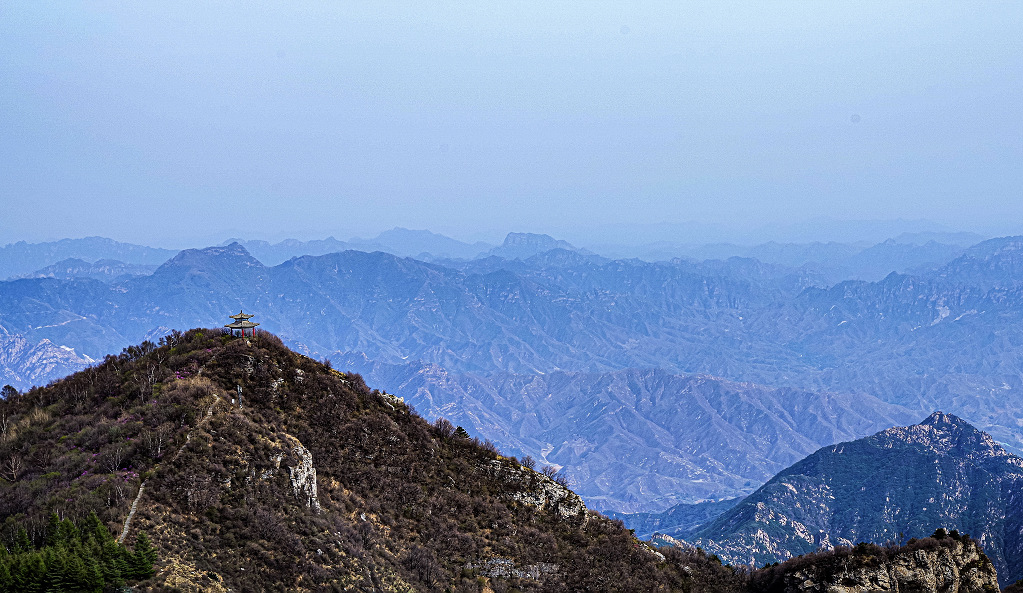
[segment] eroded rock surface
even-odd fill
[[[312,454],[296,440],[292,452],[297,458],[296,464],[288,466],[292,488],[296,497],[304,501],[307,507],[319,512],[320,508],[317,492],[317,486],[316,469],[313,464]]]
[[[974,542],[962,542],[945,540],[945,544],[932,549],[909,550],[885,561],[880,561],[874,556],[849,555],[842,558],[827,559],[798,569],[786,575],[784,591],[788,593],[866,593],[870,592],[959,593],[995,593],[999,590],[994,566]]]

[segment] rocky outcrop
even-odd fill
[[[319,512],[321,508],[318,498],[316,470],[312,461],[312,454],[296,440],[292,452],[297,459],[295,465],[288,466],[293,493],[300,500],[304,501],[307,507]]]
[[[509,577],[539,581],[548,576],[558,574],[558,564],[546,563],[539,563],[518,567],[512,558],[494,558],[478,563],[468,563],[465,568],[475,571],[481,576],[488,577]]]
[[[518,487],[508,495],[511,499],[537,508],[541,510],[555,512],[564,519],[585,517],[587,509],[582,499],[570,489],[549,476],[503,460],[498,459],[490,461],[480,469],[481,473],[501,479]]]
[[[870,592],[967,593],[995,593],[999,590],[995,568],[976,543],[971,541],[964,542],[947,539],[923,549],[914,549],[910,546],[888,558],[882,558],[870,553],[860,553],[855,549],[833,555],[811,559],[804,564],[784,574],[784,593],[866,593]]]
[[[527,490],[514,493],[511,497],[516,501],[531,505],[544,510],[553,510],[565,519],[574,517],[585,516],[586,507],[582,499],[568,488],[541,474],[537,474],[535,484]]]

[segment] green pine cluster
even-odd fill
[[[62,520],[55,514],[50,516],[45,543],[39,547],[33,545],[24,526],[12,526],[13,539],[0,548],[0,592],[39,593],[80,592],[98,592],[124,586],[129,581],[144,579],[154,575],[153,565],[158,555],[144,532],[138,534],[133,553],[116,540],[93,512],[79,527],[67,519]]]

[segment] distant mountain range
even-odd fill
[[[149,275],[106,280],[48,277],[0,282],[0,333],[19,344],[0,360],[5,381],[21,388],[45,382],[143,339],[157,339],[175,327],[220,326],[240,307],[257,314],[256,320],[299,350],[366,373],[385,389],[403,394],[429,414],[446,414],[518,454],[528,454],[566,468],[597,507],[625,511],[661,511],[673,505],[744,495],[781,468],[822,445],[867,434],[937,408],[949,410],[986,429],[1013,451],[1023,450],[1023,373],[1023,240],[1010,237],[981,242],[939,269],[914,275],[892,274],[878,282],[848,281],[830,287],[812,272],[741,257],[703,262],[614,260],[561,246],[529,257],[419,260],[380,252],[351,251],[293,258],[267,267],[238,244],[180,252]],[[551,246],[551,238],[523,235],[505,241],[522,255]],[[557,410],[532,423],[518,423],[528,412],[555,409],[520,391],[529,389],[557,403]],[[699,406],[708,424],[693,425],[676,403]],[[660,477],[643,477],[655,467]]]
[[[22,241],[0,247],[0,279],[30,275],[34,275],[45,268],[66,260],[72,259],[85,260],[88,264],[100,260],[115,260],[121,263],[149,266],[158,266],[175,255],[177,251],[118,242],[113,240],[99,237],[88,237],[81,239],[65,239],[58,241],[32,244]]]
[[[825,447],[776,475],[768,483],[696,533],[693,542],[731,562],[760,565],[839,545],[849,546],[861,541],[880,543],[925,537],[939,527],[967,533],[979,541],[1006,584],[1023,577],[1023,459],[1007,452],[988,435],[955,416],[938,412],[916,425],[886,430],[867,438]]]
[[[256,320],[303,352],[359,366],[389,391],[407,394],[415,405],[453,417],[510,449],[566,467],[597,505],[616,510],[659,511],[670,505],[745,494],[786,464],[829,442],[862,436],[935,408],[949,409],[988,430],[1007,445],[1020,451],[1023,390],[1023,299],[1018,238],[1003,238],[982,243],[938,270],[917,276],[891,275],[878,282],[846,282],[824,289],[812,274],[742,258],[708,262],[613,260],[560,248],[524,259],[486,258],[432,263],[387,254],[353,251],[295,258],[269,268],[238,244],[179,253],[151,274],[107,283],[86,279],[36,278],[0,283],[0,328],[34,346],[44,340],[82,360],[95,359],[145,338],[156,339],[174,327],[218,326],[241,307],[257,314]],[[703,405],[713,431],[696,432],[707,442],[672,436],[673,425],[691,426],[673,406],[688,386],[693,397],[710,397],[694,386],[694,374],[727,377],[741,384],[706,379],[741,406],[732,410],[716,395]],[[532,404],[516,392],[530,385],[561,400],[547,423],[515,427]],[[68,366],[34,367],[17,357],[6,372],[20,388],[59,376]],[[812,402],[829,402],[830,412],[807,415]],[[609,407],[608,420],[588,419],[587,413]],[[664,478],[640,478],[655,466]],[[431,364],[448,375],[426,371]]]
[[[287,240],[272,244],[265,241],[256,241],[228,240],[223,245],[239,242],[248,252],[266,265],[277,265],[295,257],[310,255],[322,255],[349,250],[355,250],[369,252],[380,251],[403,257],[410,256],[428,260],[437,258],[470,259],[477,257],[491,249],[492,245],[480,242],[472,244],[467,243],[425,230],[412,230],[401,228],[394,228],[371,239],[353,238],[347,241],[341,241],[332,237],[322,240],[303,241]]]
[[[9,335],[0,330],[0,385],[35,385],[44,384],[54,378],[67,375],[95,362],[92,358],[78,354],[71,347],[55,345],[45,338],[37,342],[27,340],[23,335]]]
[[[738,257],[757,259],[763,263],[799,268],[819,276],[822,282],[831,283],[852,279],[877,280],[892,272],[920,272],[939,267],[961,254],[964,249],[981,241],[983,237],[970,233],[905,233],[877,244],[865,241],[853,242],[762,243],[754,245],[717,244],[685,244],[662,242],[626,246],[606,245],[590,250],[578,248],[548,235],[531,233],[509,233],[502,244],[496,247],[482,242],[468,243],[426,230],[395,228],[368,239],[356,237],[345,241],[333,238],[304,241],[289,239],[275,243],[259,240],[228,239],[222,246],[237,242],[265,265],[277,265],[294,257],[328,254],[347,250],[380,251],[404,257],[409,256],[426,261],[469,260],[495,256],[506,259],[525,259],[557,248],[587,254],[598,252],[612,258],[637,258],[646,261],[665,261],[678,258],[700,261]],[[128,266],[157,266],[173,256],[176,251],[123,243],[97,237],[31,244],[20,242],[0,248],[0,278],[25,277],[55,275],[50,266],[66,267],[76,276],[93,277],[95,272],[77,272],[64,260],[82,260],[90,264],[103,260],[113,260]],[[130,270],[130,274],[148,273],[144,270]]]
[[[696,532],[741,502],[742,498],[732,498],[715,501],[708,501],[697,503],[680,503],[664,511],[631,513],[609,512],[608,516],[621,520],[642,539],[658,541],[685,540],[693,537]]]
[[[904,235],[875,244],[866,242],[846,243],[829,242],[793,243],[778,243],[772,242],[748,246],[729,244],[688,245],[667,243],[657,243],[644,246],[615,248],[611,247],[599,251],[615,257],[634,257],[648,261],[666,261],[677,257],[698,261],[737,257],[752,258],[765,263],[797,268],[819,275],[823,282],[830,284],[846,280],[879,280],[893,272],[906,273],[926,272],[938,268],[961,255],[968,246],[980,241],[981,237],[965,245],[958,242],[963,236],[937,237],[947,242],[931,239],[923,243],[916,242],[917,236]]]
[[[61,279],[88,278],[110,282],[118,280],[126,276],[138,276],[149,275],[160,266],[153,264],[131,264],[116,260],[108,259],[101,259],[94,262],[89,262],[76,258],[69,258],[40,269],[32,273],[22,275],[18,278],[56,278]]]

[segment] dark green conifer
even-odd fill
[[[48,518],[48,521],[46,533],[46,545],[51,546],[58,545],[60,534],[60,525],[61,521],[56,512],[51,512]]]
[[[28,533],[24,526],[19,525],[16,533],[14,545],[14,552],[15,554],[28,552],[33,550],[34,548],[29,538]]]
[[[27,593],[42,593],[47,570],[42,553],[32,551],[21,554],[12,566],[12,590]]]
[[[100,560],[101,568],[105,582],[117,586],[123,586],[125,578],[128,572],[128,565],[125,558],[126,554],[124,547],[117,543],[112,538],[103,543]]]
[[[107,528],[93,510],[83,523],[82,532],[83,539],[92,536],[101,547],[108,540],[114,539]]]
[[[138,579],[145,579],[151,577],[154,573],[153,566],[157,558],[157,554],[145,533],[140,532],[137,536],[134,551],[129,561],[129,571],[132,577]]]
[[[69,573],[67,549],[62,546],[47,546],[42,551],[45,568],[43,581],[45,593],[59,593],[72,590],[73,580]]]
[[[0,561],[0,591],[13,591],[13,580],[9,565],[11,560],[11,556],[4,554],[5,557]],[[3,546],[0,546],[0,550],[2,550]]]

